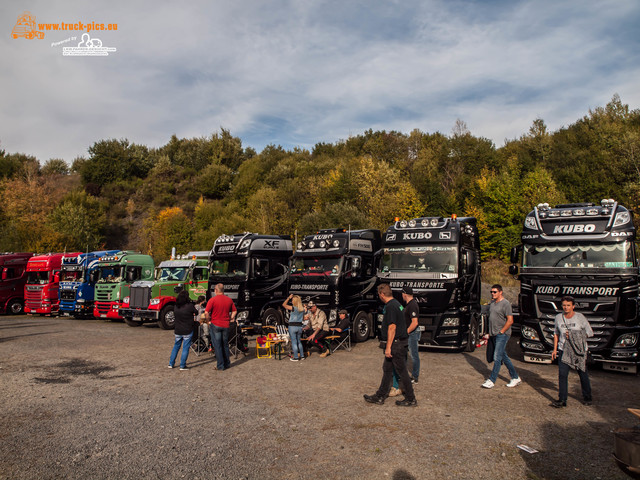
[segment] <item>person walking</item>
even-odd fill
[[[292,361],[299,361],[305,359],[303,347],[301,340],[303,328],[303,324],[304,308],[300,297],[296,295],[289,295],[283,304],[283,307],[291,312],[290,316],[288,329],[291,341],[293,356],[289,359]],[[290,300],[293,305],[288,305]]]
[[[220,283],[214,287],[214,295],[208,302],[205,311],[210,322],[210,331],[214,345],[214,350],[217,361],[217,370],[224,370],[230,367],[229,334],[229,329],[230,321],[235,319],[237,310],[233,300],[224,294],[224,285]]]
[[[363,395],[366,402],[377,404],[384,404],[385,399],[389,396],[394,369],[400,376],[401,385],[405,398],[395,402],[399,406],[416,406],[417,404],[412,384],[406,366],[406,362],[408,346],[408,337],[406,325],[402,312],[403,308],[399,302],[393,298],[393,294],[389,284],[380,284],[377,289],[379,297],[384,304],[381,334],[381,339],[386,342],[384,353],[385,357],[383,363],[383,375],[379,389],[374,395]]]
[[[506,386],[511,388],[518,385],[522,382],[506,352],[506,346],[511,335],[511,327],[513,323],[513,317],[512,308],[510,302],[504,298],[502,285],[496,284],[492,286],[490,291],[492,299],[489,305],[489,335],[495,337],[494,364],[490,377],[482,385],[483,388],[489,389],[494,387],[500,370],[503,363],[505,364],[510,375],[511,379]]]
[[[198,315],[198,311],[190,301],[189,296],[187,291],[181,290],[177,296],[174,309],[175,319],[175,342],[171,353],[168,367],[173,369],[176,358],[181,347],[182,351],[180,363],[180,371],[188,370],[187,364],[186,366],[194,328],[194,318]]]
[[[579,375],[584,405],[592,405],[592,392],[586,364],[587,350],[587,337],[592,337],[594,333],[589,323],[583,314],[574,311],[575,307],[575,299],[570,296],[566,296],[561,299],[563,313],[557,315],[555,319],[554,340],[554,348],[552,352],[552,360],[558,359],[559,377],[559,397],[557,401],[552,402],[551,406],[558,408],[566,407],[568,395],[568,376],[570,367],[575,367]]]
[[[408,334],[408,345],[409,353],[412,359],[411,380],[412,383],[418,383],[420,367],[419,348],[420,331],[418,327],[419,308],[417,303],[414,298],[412,287],[404,285],[402,289],[402,295],[405,306],[403,312]],[[388,396],[396,396],[402,394],[402,390],[399,387],[399,376],[394,369],[393,376],[393,386]]]

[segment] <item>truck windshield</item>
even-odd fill
[[[592,244],[582,243],[570,245],[524,245],[523,267],[538,267],[547,268],[551,267],[572,268],[622,268],[634,266],[633,251],[633,245],[629,242],[611,244]]]
[[[187,267],[164,267],[157,270],[157,281],[183,281],[186,277],[187,271]]]
[[[232,258],[228,259],[218,258],[212,262],[210,270],[210,275],[214,276],[231,277],[246,277],[247,267],[247,258]]]
[[[82,281],[83,276],[83,272],[80,270],[76,270],[70,271],[66,270],[62,270],[60,274],[60,281],[66,282],[81,281]]]
[[[114,266],[102,266],[97,269],[100,273],[98,277],[98,283],[104,284],[105,283],[120,283],[122,280],[122,266],[116,265]]]
[[[383,256],[381,262],[381,269],[383,273],[392,272],[413,272],[417,273],[424,272],[451,273],[457,273],[458,269],[458,258],[457,247],[454,245],[433,245],[430,246],[392,247],[383,249]]]
[[[338,276],[340,272],[341,257],[327,257],[319,258],[297,257],[292,259],[292,262],[290,276]]]
[[[49,283],[49,271],[28,271],[27,282],[29,284],[37,284],[44,285]]]

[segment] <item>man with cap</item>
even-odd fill
[[[318,333],[316,337],[317,342],[324,346],[324,339],[329,336],[339,336],[350,326],[350,322],[347,310],[342,309],[338,313],[339,319],[335,327],[330,327],[328,331],[323,330]],[[331,353],[329,348],[326,348],[324,352],[320,356],[324,358]]]
[[[326,357],[328,354],[328,350],[323,341],[322,342],[323,335],[327,335],[329,331],[329,328],[326,315],[312,300],[307,305],[309,310],[306,319],[308,316],[309,324],[305,328],[305,330],[310,330],[313,332],[307,337],[309,353],[310,355],[310,348],[315,345],[321,351],[321,356]]]
[[[421,335],[421,331],[418,327],[419,309],[418,305],[414,297],[412,286],[404,285],[402,291],[402,296],[405,303],[405,307],[403,311],[408,334],[408,346],[409,352],[412,358],[412,366],[411,377],[412,383],[418,383],[420,369],[419,346],[419,340]]]

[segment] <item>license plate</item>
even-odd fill
[[[138,317],[134,316],[133,319],[135,321],[141,321],[141,317],[137,316]]]
[[[528,362],[544,364],[551,364],[552,362],[551,358],[548,358],[531,355],[524,355],[524,360]]]
[[[421,325],[419,325],[418,328],[419,331],[425,331],[425,326]]]
[[[101,314],[100,316],[101,318],[105,318],[108,316],[105,314]]]

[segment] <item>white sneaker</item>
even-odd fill
[[[485,388],[490,389],[494,387],[495,386],[494,382],[489,379],[488,379],[482,384],[482,388]]]
[[[519,377],[517,378],[512,378],[508,384],[506,384],[506,387],[512,388],[520,384],[521,383],[521,379]]]

